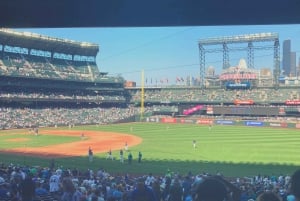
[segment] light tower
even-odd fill
[[[280,67],[279,63],[280,59],[279,48],[279,41],[277,33],[258,33],[254,34],[250,34],[231,36],[202,39],[198,41],[200,64],[200,79],[201,77],[200,83],[201,87],[204,87],[205,79],[204,81],[205,71],[205,54],[208,53],[223,52],[223,69],[229,68],[229,55],[230,51],[240,51],[247,50],[247,57],[248,61],[247,61],[249,68],[254,68],[254,50],[260,50],[273,49],[274,53],[273,57],[274,61],[273,85],[278,88],[279,80],[278,82],[279,76]],[[273,45],[269,45],[255,46],[255,44],[260,42],[273,42]],[[243,44],[247,43],[247,46],[241,46],[229,47],[230,44]],[[214,46],[214,48],[210,47]]]

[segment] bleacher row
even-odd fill
[[[300,90],[293,88],[282,88],[278,89],[266,88],[261,89],[241,90],[210,89],[200,89],[178,88],[163,88],[161,89],[145,89],[145,93],[144,101],[169,102],[189,102],[193,101],[204,102],[232,102],[237,99],[244,100],[252,100],[255,102],[267,102],[265,103],[274,102],[283,103],[287,100],[300,100]],[[130,91],[132,97],[132,101],[139,101],[141,98],[141,91],[134,91]]]

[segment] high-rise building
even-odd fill
[[[290,76],[295,76],[297,75],[296,62],[296,52],[291,52],[290,57],[291,55],[290,62]]]
[[[291,67],[291,40],[284,40],[283,43],[283,49],[282,66],[283,74],[288,76],[290,75]]]
[[[297,72],[297,76],[300,76],[300,58],[299,56],[298,61]]]

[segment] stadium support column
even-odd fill
[[[200,67],[200,84],[201,88],[204,88],[205,87],[204,83],[205,84],[204,80],[205,72],[205,50],[203,46],[201,45],[203,44],[199,44],[199,51]]]
[[[144,96],[145,98],[144,93],[144,70],[142,70],[141,79],[141,109],[140,118],[141,122],[143,120],[144,108]]]
[[[226,43],[223,43],[223,69],[225,69],[229,68],[230,64],[229,66],[229,51],[228,47]]]
[[[248,56],[248,67],[251,69],[255,68],[254,67],[254,57],[253,44],[251,40],[249,43],[248,41],[248,49],[247,47],[248,52],[247,50]]]
[[[274,70],[273,75],[274,83],[274,87],[277,88],[279,87],[279,83],[280,67],[280,51],[279,40],[277,37],[274,42]]]

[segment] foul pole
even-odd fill
[[[144,70],[142,70],[141,77],[141,107],[140,116],[140,120],[144,119],[143,118],[144,110]]]

